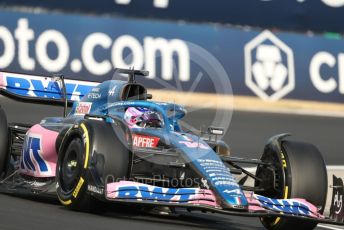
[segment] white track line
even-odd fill
[[[173,102],[188,107],[193,107],[201,109],[230,110],[238,111],[255,112],[265,113],[288,114],[311,116],[331,117],[344,118],[344,105],[341,103],[333,103],[313,101],[286,99],[274,102],[268,102],[264,101],[259,98],[251,96],[227,95],[214,94],[210,93],[191,92],[181,92],[165,89],[148,89],[148,91],[161,101],[168,102]],[[212,103],[204,107],[199,105],[203,105],[205,101],[212,102]]]
[[[342,165],[328,165],[326,166],[327,170],[343,170],[344,172],[344,166]],[[256,171],[256,167],[246,167],[248,168],[243,168],[246,170],[252,173],[254,173]]]
[[[328,229],[335,230],[343,230],[344,228],[339,227],[331,225],[319,224],[318,223],[317,227]]]
[[[328,165],[327,168],[327,170],[344,170],[344,166],[342,165]]]
[[[261,108],[263,109],[255,108],[248,108],[234,107],[234,111],[252,112],[257,113],[263,113],[278,114],[297,115],[309,116],[326,117],[342,118],[344,117],[344,113],[343,112],[335,111],[324,111],[305,109],[300,109],[300,110],[284,108],[275,109],[273,108]]]

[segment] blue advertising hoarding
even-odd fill
[[[43,75],[50,75],[54,73],[63,73],[68,78],[101,82],[114,77],[114,68],[125,68],[132,67],[149,70],[151,75],[145,82],[149,87],[158,88],[166,82],[172,85],[181,85],[181,88],[190,88],[201,73],[203,77],[193,89],[200,92],[214,92],[216,83],[213,76],[208,76],[205,66],[197,61],[197,48],[207,50],[208,60],[216,59],[229,76],[218,75],[214,77],[219,78],[229,77],[235,95],[257,96],[265,100],[277,100],[284,98],[338,102],[343,101],[344,89],[344,41],[328,39],[320,36],[307,36],[303,34],[280,32],[276,33],[266,30],[244,30],[234,27],[160,21],[61,14],[44,14],[22,13],[10,11],[0,11],[0,70],[4,71]]]
[[[284,30],[288,30],[324,32],[329,31],[343,33],[344,29],[340,22],[344,13],[344,0],[235,0],[173,0],[103,0],[99,1],[89,0],[51,0],[47,1],[37,0],[0,0],[0,6],[3,7],[19,9],[30,9],[34,11],[51,11],[99,15],[125,16],[139,18],[148,18],[170,20],[180,20],[201,23],[207,22],[236,25],[250,26],[264,28],[275,28]]]

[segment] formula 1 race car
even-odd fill
[[[62,75],[48,78],[8,73],[0,73],[0,93],[13,99],[35,103],[62,104],[65,108],[64,116],[44,118],[39,124],[8,124],[5,111],[0,108],[0,191],[4,193],[58,197],[62,205],[74,210],[93,212],[101,210],[103,203],[123,204],[145,207],[164,207],[171,211],[178,207],[193,211],[200,211],[242,216],[259,217],[263,225],[268,229],[314,229],[318,223],[343,224],[342,220],[333,211],[330,218],[323,215],[328,187],[326,166],[321,154],[313,144],[288,140],[288,134],[282,134],[272,137],[265,146],[261,159],[247,159],[230,156],[229,146],[217,137],[224,134],[224,129],[209,126],[207,133],[197,134],[183,131],[178,121],[186,115],[185,109],[178,104],[149,101],[152,97],[144,86],[136,82],[135,76],[148,76],[148,71],[117,69],[117,72],[128,76],[128,81],[112,80],[96,83],[64,79]],[[241,165],[256,165],[256,172],[252,173]],[[248,177],[254,179],[254,184],[250,186],[246,183]],[[74,100],[73,107],[67,116],[67,108]],[[338,200],[331,202],[337,206]]]

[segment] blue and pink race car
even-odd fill
[[[8,124],[5,111],[0,109],[0,192],[22,195],[57,197],[63,206],[75,210],[94,212],[102,211],[104,203],[123,204],[150,209],[160,209],[173,213],[176,208],[184,208],[191,212],[198,211],[253,217],[259,217],[263,225],[268,229],[314,229],[318,223],[343,224],[343,213],[341,209],[343,190],[343,183],[339,178],[335,178],[330,218],[323,215],[328,187],[326,166],[320,152],[314,145],[287,139],[288,134],[276,135],[267,142],[261,159],[246,159],[231,156],[228,145],[221,140],[224,130],[218,127],[209,127],[207,132],[195,133],[184,131],[178,122],[186,115],[186,110],[178,104],[151,101],[152,97],[144,86],[136,82],[135,76],[147,76],[149,72],[126,69],[117,69],[118,73],[128,75],[128,81],[111,80],[100,83],[68,80],[61,76],[48,78],[0,72],[0,93],[16,100],[45,104],[59,104],[65,107],[64,116],[43,118],[39,124]],[[255,174],[247,170],[242,165],[252,165],[257,167]],[[255,182],[249,186],[246,182],[249,177]],[[67,115],[67,110],[69,105],[73,106]]]

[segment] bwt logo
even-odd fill
[[[245,59],[245,83],[254,93],[264,100],[269,101],[275,101],[285,96],[295,88],[294,59],[292,50],[284,43],[268,30],[264,31],[245,45],[244,49]]]
[[[58,99],[62,98],[61,88],[58,83],[53,81],[49,78],[45,78],[28,75],[16,74],[0,72],[0,87],[5,89],[10,92],[15,94],[20,95],[27,97],[31,97],[52,98]],[[98,83],[65,79],[65,87],[67,94],[68,100],[78,101],[94,87]]]

